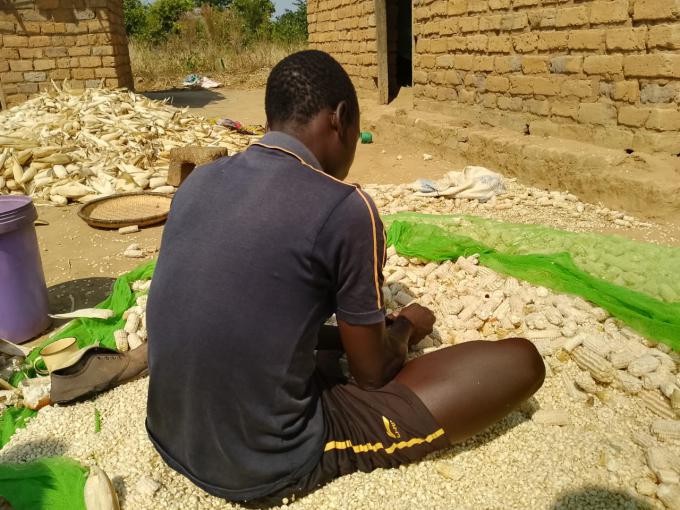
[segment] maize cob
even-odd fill
[[[430,275],[433,271],[437,269],[438,265],[437,263],[431,262],[430,262],[420,269],[419,272],[420,276],[425,278]]]
[[[400,281],[404,278],[405,278],[406,274],[403,270],[399,269],[397,269],[389,276],[385,279],[385,283],[389,284],[396,283]]]
[[[581,369],[586,370],[592,375],[595,380],[605,383],[613,382],[615,371],[611,364],[607,360],[596,353],[584,347],[578,347],[572,351],[572,357]]]
[[[494,291],[487,300],[480,304],[476,311],[476,315],[483,321],[488,319],[495,311],[500,305],[503,301],[504,297],[502,292],[498,291]]]
[[[553,306],[548,306],[543,310],[542,310],[545,317],[549,323],[555,326],[561,326],[564,321],[562,314]]]
[[[575,336],[578,330],[577,325],[573,320],[565,320],[562,328],[562,332],[563,336],[570,338]]]
[[[127,332],[124,330],[115,330],[114,333],[114,337],[117,351],[124,352],[129,349],[128,336]]]
[[[605,337],[598,335],[588,335],[583,337],[583,347],[588,349],[594,352],[603,358],[607,358],[610,353],[612,349]]]
[[[616,378],[621,388],[625,393],[634,395],[639,393],[642,389],[642,384],[641,380],[637,378],[622,370],[617,370],[616,374]]]
[[[528,338],[528,335],[523,335],[528,339],[532,341],[539,353],[542,357],[549,356],[553,355],[559,350],[560,346],[559,342],[555,342],[554,339],[544,338],[534,339]]]
[[[400,305],[405,306],[412,302],[414,298],[409,294],[403,291],[399,291],[394,297],[394,301]]]
[[[623,350],[621,351],[613,352],[609,354],[609,359],[613,366],[617,369],[626,369],[630,363],[635,359],[635,355],[631,351],[627,350]]]
[[[509,297],[516,294],[520,288],[519,282],[515,277],[511,277],[506,279],[503,287],[503,291],[506,297]]]
[[[563,372],[561,376],[564,387],[567,394],[572,401],[585,401],[588,397],[576,387],[574,380],[570,378],[567,374]]]
[[[656,419],[658,420],[653,421],[650,428],[651,432],[663,441],[676,441],[680,440],[680,420]]]
[[[573,350],[581,345],[584,337],[582,335],[578,335],[568,339],[564,344],[563,347],[564,350],[571,353]]]
[[[657,440],[652,436],[642,431],[634,431],[631,437],[634,443],[646,450],[647,449],[657,446]]]
[[[136,332],[135,332],[128,334],[128,341],[130,349],[131,350],[133,350],[142,345],[143,341],[140,337]]]
[[[481,298],[475,297],[471,297],[471,298],[465,305],[465,306],[458,316],[463,322],[473,317],[480,306],[481,306],[482,302]]]
[[[680,409],[680,389],[676,388],[673,392],[671,398],[670,397],[671,405],[672,409],[679,411]]]
[[[650,355],[646,355],[632,361],[628,366],[627,371],[633,375],[639,377],[643,375],[654,371],[660,366],[661,362],[655,357]]]
[[[658,486],[656,493],[657,498],[670,510],[675,510],[680,509],[680,485],[669,483],[663,483]]]
[[[463,309],[463,304],[460,300],[456,299],[450,299],[445,301],[443,307],[447,314],[452,315],[458,315]]]
[[[598,392],[599,388],[596,382],[588,372],[581,372],[575,376],[574,381],[577,387],[578,387],[587,393],[594,394]]]
[[[132,311],[127,317],[124,329],[128,334],[136,332],[139,326],[140,318],[138,314]]]
[[[644,389],[651,390],[659,389],[663,385],[674,384],[673,376],[669,372],[659,369],[657,371],[643,375],[642,380]]]
[[[456,264],[459,267],[466,273],[471,276],[475,276],[479,269],[477,265],[471,261],[472,257],[468,258],[470,259],[461,256],[457,259]]]
[[[532,421],[538,424],[545,425],[552,425],[561,426],[568,425],[571,420],[569,413],[565,410],[551,409],[542,409],[535,412],[532,416]]]
[[[434,277],[441,279],[448,275],[450,273],[451,265],[451,261],[447,261],[441,264],[440,264],[438,268],[434,270],[431,274]]]
[[[643,391],[640,395],[642,402],[648,409],[662,418],[671,419],[675,419],[675,413],[666,399],[656,392],[647,391]]]

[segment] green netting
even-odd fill
[[[84,487],[89,471],[74,460],[61,457],[54,457],[23,464],[0,464],[0,495],[10,503],[14,510],[86,510],[84,498]]]
[[[16,430],[25,427],[28,420],[37,414],[37,412],[27,408],[8,407],[0,416],[0,449],[2,449],[9,441],[14,434]]]
[[[649,338],[666,343],[676,350],[680,348],[680,249],[633,241],[615,236],[565,232],[538,225],[511,224],[469,216],[437,216],[413,213],[401,213],[383,218],[388,227],[388,244],[394,245],[397,251],[406,256],[438,261],[479,254],[481,263],[499,272],[564,293],[578,295],[605,309],[631,327]]]

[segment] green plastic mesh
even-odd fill
[[[86,510],[84,498],[84,489],[88,474],[88,470],[75,461],[67,458],[59,457],[54,457],[23,464],[0,464],[0,495],[10,503],[14,510]]]
[[[648,338],[666,343],[676,350],[680,350],[680,249],[633,241],[616,236],[561,231],[538,225],[511,224],[470,216],[439,216],[411,213],[401,213],[382,218],[388,227],[388,242],[402,255],[438,261],[479,254],[481,264],[502,273],[564,293],[578,295],[605,309],[614,316]]]

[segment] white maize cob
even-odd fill
[[[473,317],[480,306],[481,306],[482,302],[481,298],[474,297],[465,304],[465,308],[459,313],[459,318],[464,321],[469,319]]]
[[[528,338],[528,335],[523,335],[528,339],[532,341],[539,353],[542,357],[554,355],[560,348],[560,344],[553,339],[545,338],[534,339]]]
[[[657,419],[653,421],[650,427],[651,432],[663,441],[676,441],[680,440],[680,420]],[[680,466],[678,466],[679,470]]]
[[[473,263],[470,259],[463,257],[459,257],[456,262],[456,265],[462,269],[466,273],[471,276],[475,276],[479,270],[478,266]]]
[[[563,336],[570,338],[576,336],[578,329],[577,325],[575,321],[569,319],[569,320],[564,321],[564,324],[562,328],[562,332]]]
[[[573,401],[583,401],[588,399],[587,395],[579,390],[577,388],[573,379],[570,378],[564,371],[561,375],[562,381],[566,392],[569,398]]]
[[[388,303],[393,301],[393,296],[391,291],[388,285],[386,285],[382,287],[383,298],[385,303]]]
[[[612,349],[611,346],[603,336],[599,335],[589,335],[584,335],[583,342],[583,347],[588,349],[594,352],[603,358],[607,358],[610,353]]]
[[[503,287],[503,291],[506,297],[509,297],[516,294],[520,288],[519,282],[515,277],[511,277],[506,279]]]
[[[670,381],[666,381],[659,385],[659,390],[664,396],[670,400],[672,399],[674,393],[678,388],[673,380],[668,380]]]
[[[609,359],[613,366],[617,369],[626,369],[631,362],[636,358],[635,354],[628,350],[623,350],[621,351],[613,352],[609,354]]]
[[[430,262],[420,269],[419,272],[420,276],[425,278],[426,277],[430,275],[433,271],[437,269],[438,265],[437,263],[431,262]]]
[[[400,305],[405,306],[412,302],[414,298],[409,294],[403,291],[399,291],[394,297],[394,301]]]
[[[496,309],[491,316],[501,319],[509,315],[510,309],[510,304],[508,299],[504,299],[501,303]]]
[[[574,377],[574,382],[579,388],[588,393],[593,394],[597,393],[600,390],[596,382],[588,372],[580,372]]]
[[[647,449],[645,453],[646,461],[648,467],[658,478],[661,473],[665,471],[676,471],[680,465],[680,458],[665,447],[659,446],[654,446]]]
[[[124,352],[129,349],[128,336],[127,332],[124,330],[114,330],[114,336],[116,348],[119,352]]]
[[[530,330],[523,333],[522,336],[527,339],[532,341],[539,340],[549,340],[556,344],[561,346],[561,342],[556,342],[556,340],[563,338],[560,330],[552,329],[548,329],[544,330]]]
[[[658,486],[656,493],[656,497],[670,510],[676,510],[680,509],[680,484],[663,483]]]
[[[562,314],[553,306],[548,306],[542,311],[545,317],[549,323],[555,326],[561,326],[564,321]]]
[[[525,323],[529,329],[538,329],[542,330],[547,329],[548,323],[544,316],[539,313],[535,312],[528,315],[523,319]]]
[[[677,411],[680,410],[680,389],[676,388],[673,392],[671,397],[670,398],[672,410],[673,409]]]
[[[635,486],[637,493],[644,496],[652,496],[656,494],[657,488],[657,484],[653,481],[648,478],[642,478],[636,481]]]
[[[571,354],[573,358],[580,368],[589,372],[595,380],[605,383],[613,382],[615,371],[611,364],[604,358],[600,356],[595,352],[583,347],[577,347]]]
[[[642,391],[642,381],[639,379],[622,370],[617,370],[616,374],[616,378],[621,388],[625,393],[635,395]]]
[[[402,270],[398,269],[395,271],[389,276],[385,279],[385,283],[389,284],[396,283],[400,281],[406,277],[406,273]]]
[[[608,312],[602,308],[598,307],[596,307],[591,309],[591,314],[598,322],[602,322],[606,320],[609,316]]]
[[[636,431],[632,433],[631,437],[634,443],[646,450],[655,446],[658,444],[656,439],[652,436],[642,431]]]
[[[640,395],[642,402],[648,409],[662,418],[671,419],[675,419],[675,414],[668,401],[657,392],[643,391]]]
[[[454,315],[458,315],[463,309],[463,304],[460,300],[456,299],[449,299],[444,302],[443,307],[447,314]]]
[[[480,304],[476,311],[476,315],[482,320],[487,320],[495,311],[500,305],[503,301],[504,297],[502,292],[498,291],[494,291],[487,300]]]
[[[133,312],[128,315],[124,328],[125,332],[132,333],[136,332],[139,327],[140,319],[139,314]]]
[[[386,251],[386,256],[388,259],[398,254],[394,246],[392,245],[388,247]]]
[[[643,375],[642,380],[643,384],[643,388],[650,390],[660,389],[661,385],[674,384],[674,380],[672,374],[664,370],[660,369],[657,371]]]
[[[650,355],[646,355],[632,361],[628,366],[627,371],[633,375],[639,377],[643,375],[654,371],[660,366],[661,362],[655,357]]]
[[[131,350],[133,350],[143,344],[143,340],[141,339],[137,333],[132,333],[128,335],[128,341],[130,349]]]
[[[438,268],[434,270],[431,274],[432,276],[440,279],[443,278],[449,274],[451,270],[452,265],[450,261],[447,261],[441,264],[440,264]]]
[[[563,346],[564,350],[571,353],[573,350],[581,345],[583,341],[583,337],[584,336],[580,335],[579,336],[575,336],[566,340]]]
[[[532,421],[538,424],[545,425],[552,425],[561,426],[568,425],[571,420],[570,415],[566,410],[550,409],[542,409],[535,412],[532,416]]]

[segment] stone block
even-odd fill
[[[505,9],[509,8],[511,4],[511,0],[489,0],[489,6],[491,10],[496,10]]]
[[[462,54],[464,55],[454,55],[454,65],[456,69],[463,70],[472,70],[474,67],[475,55],[468,55]]]
[[[537,45],[538,50],[542,51],[553,50],[564,50],[568,47],[569,35],[569,31],[544,31],[539,34]]]
[[[634,146],[636,150],[648,152],[658,152],[669,153],[675,155],[680,154],[680,139],[675,132],[651,132],[644,130],[637,130],[634,135]]]
[[[53,59],[41,59],[39,60],[34,60],[33,63],[34,69],[37,71],[48,70],[56,68],[56,61]]]
[[[454,70],[449,70],[444,73],[444,78],[445,82],[451,85],[458,85],[462,83],[460,76],[458,72]]]
[[[50,58],[64,57],[68,55],[67,48],[63,47],[51,47],[44,49],[44,56]]]
[[[419,70],[415,70],[413,73],[413,79],[414,83],[421,84],[427,83],[427,74],[425,71]],[[104,64],[102,65],[108,65],[106,64],[102,63]]]
[[[503,74],[521,71],[522,57],[520,56],[508,56],[498,57],[498,56],[494,58],[494,68],[497,73]]]
[[[22,93],[28,94],[32,94],[37,93],[39,89],[37,83],[19,83],[17,86],[17,90]]]
[[[28,47],[29,45],[27,36],[9,35],[3,35],[2,38],[3,48],[21,48]]]
[[[467,8],[468,0],[449,0],[447,7],[447,14],[450,16],[456,16],[464,14],[467,12]]]
[[[487,90],[494,92],[505,92],[509,90],[510,86],[510,81],[508,78],[501,76],[489,76],[486,80],[486,86]]]
[[[44,52],[43,48],[18,48],[20,58],[25,59],[29,59],[42,58]]]
[[[502,15],[488,15],[480,17],[479,26],[479,31],[497,31],[501,30],[502,20]]]
[[[19,59],[19,50],[16,48],[6,48],[0,47],[0,59],[10,60],[13,59]]]
[[[61,68],[53,70],[50,73],[50,78],[54,80],[62,80],[70,78],[71,74],[71,70],[68,68]]]
[[[51,37],[42,35],[36,36],[38,35],[29,37],[29,47],[35,48],[46,47],[51,45]]]
[[[528,32],[520,35],[514,36],[512,37],[514,50],[520,53],[529,53],[535,51],[537,47],[538,39],[538,34],[535,32]]]
[[[459,27],[461,32],[465,33],[479,31],[479,17],[475,16],[468,16],[470,17],[461,18],[459,21]]]
[[[12,71],[16,71],[20,72],[33,70],[33,64],[31,60],[17,60],[9,62],[9,66]]]
[[[613,105],[604,103],[580,103],[579,108],[578,121],[585,124],[610,125],[616,125],[617,121],[617,110]]]
[[[571,73],[581,73],[583,69],[583,57],[579,56],[559,56],[551,59],[550,64],[550,72],[560,74]]]
[[[510,93],[514,95],[532,95],[534,92],[533,84],[535,78],[527,76],[510,76]]]
[[[98,67],[101,66],[101,57],[97,56],[84,56],[79,58],[79,63],[81,67],[88,68]]]
[[[107,45],[105,46],[96,46],[92,48],[91,53],[94,56],[110,56],[114,54],[114,49],[111,45]]]
[[[558,77],[552,77],[548,78],[540,77],[535,77],[537,78],[532,78],[533,82],[533,91],[535,95],[546,96],[551,96],[559,94],[562,80]]]
[[[627,21],[629,18],[628,7],[629,9],[629,4],[628,0],[614,0],[610,1],[595,1],[590,4],[590,24],[609,24],[623,22]]]
[[[501,20],[501,31],[511,31],[522,30],[529,26],[528,15],[525,13],[511,13],[503,16]]]
[[[511,53],[513,49],[511,37],[502,35],[500,36],[490,36],[488,40],[488,44],[487,51],[490,53]]]
[[[680,83],[669,83],[665,85],[654,84],[646,84],[641,88],[640,99],[642,103],[650,103],[654,104],[663,103],[676,102],[680,103]]]
[[[615,149],[631,149],[633,146],[633,132],[629,129],[618,126],[605,126],[601,127],[595,127],[593,131],[593,137],[591,141],[597,145]]]
[[[470,51],[481,52],[485,52],[487,48],[487,44],[488,38],[486,35],[468,35],[467,38],[467,44],[466,48]]]
[[[586,74],[593,75],[602,75],[609,76],[622,73],[623,67],[623,55],[598,55],[596,56],[588,56],[584,58],[583,69]]]
[[[647,27],[641,27],[639,28],[626,28],[608,29],[606,33],[606,44],[607,50],[612,51],[620,50],[627,51],[646,50]]]
[[[474,64],[473,71],[489,72],[493,72],[494,68],[494,57],[485,55],[483,56],[478,56]]]
[[[579,98],[585,98],[595,96],[595,89],[593,81],[589,80],[580,80],[574,79],[572,80],[565,80],[562,84],[560,94],[563,96],[575,96]]]

